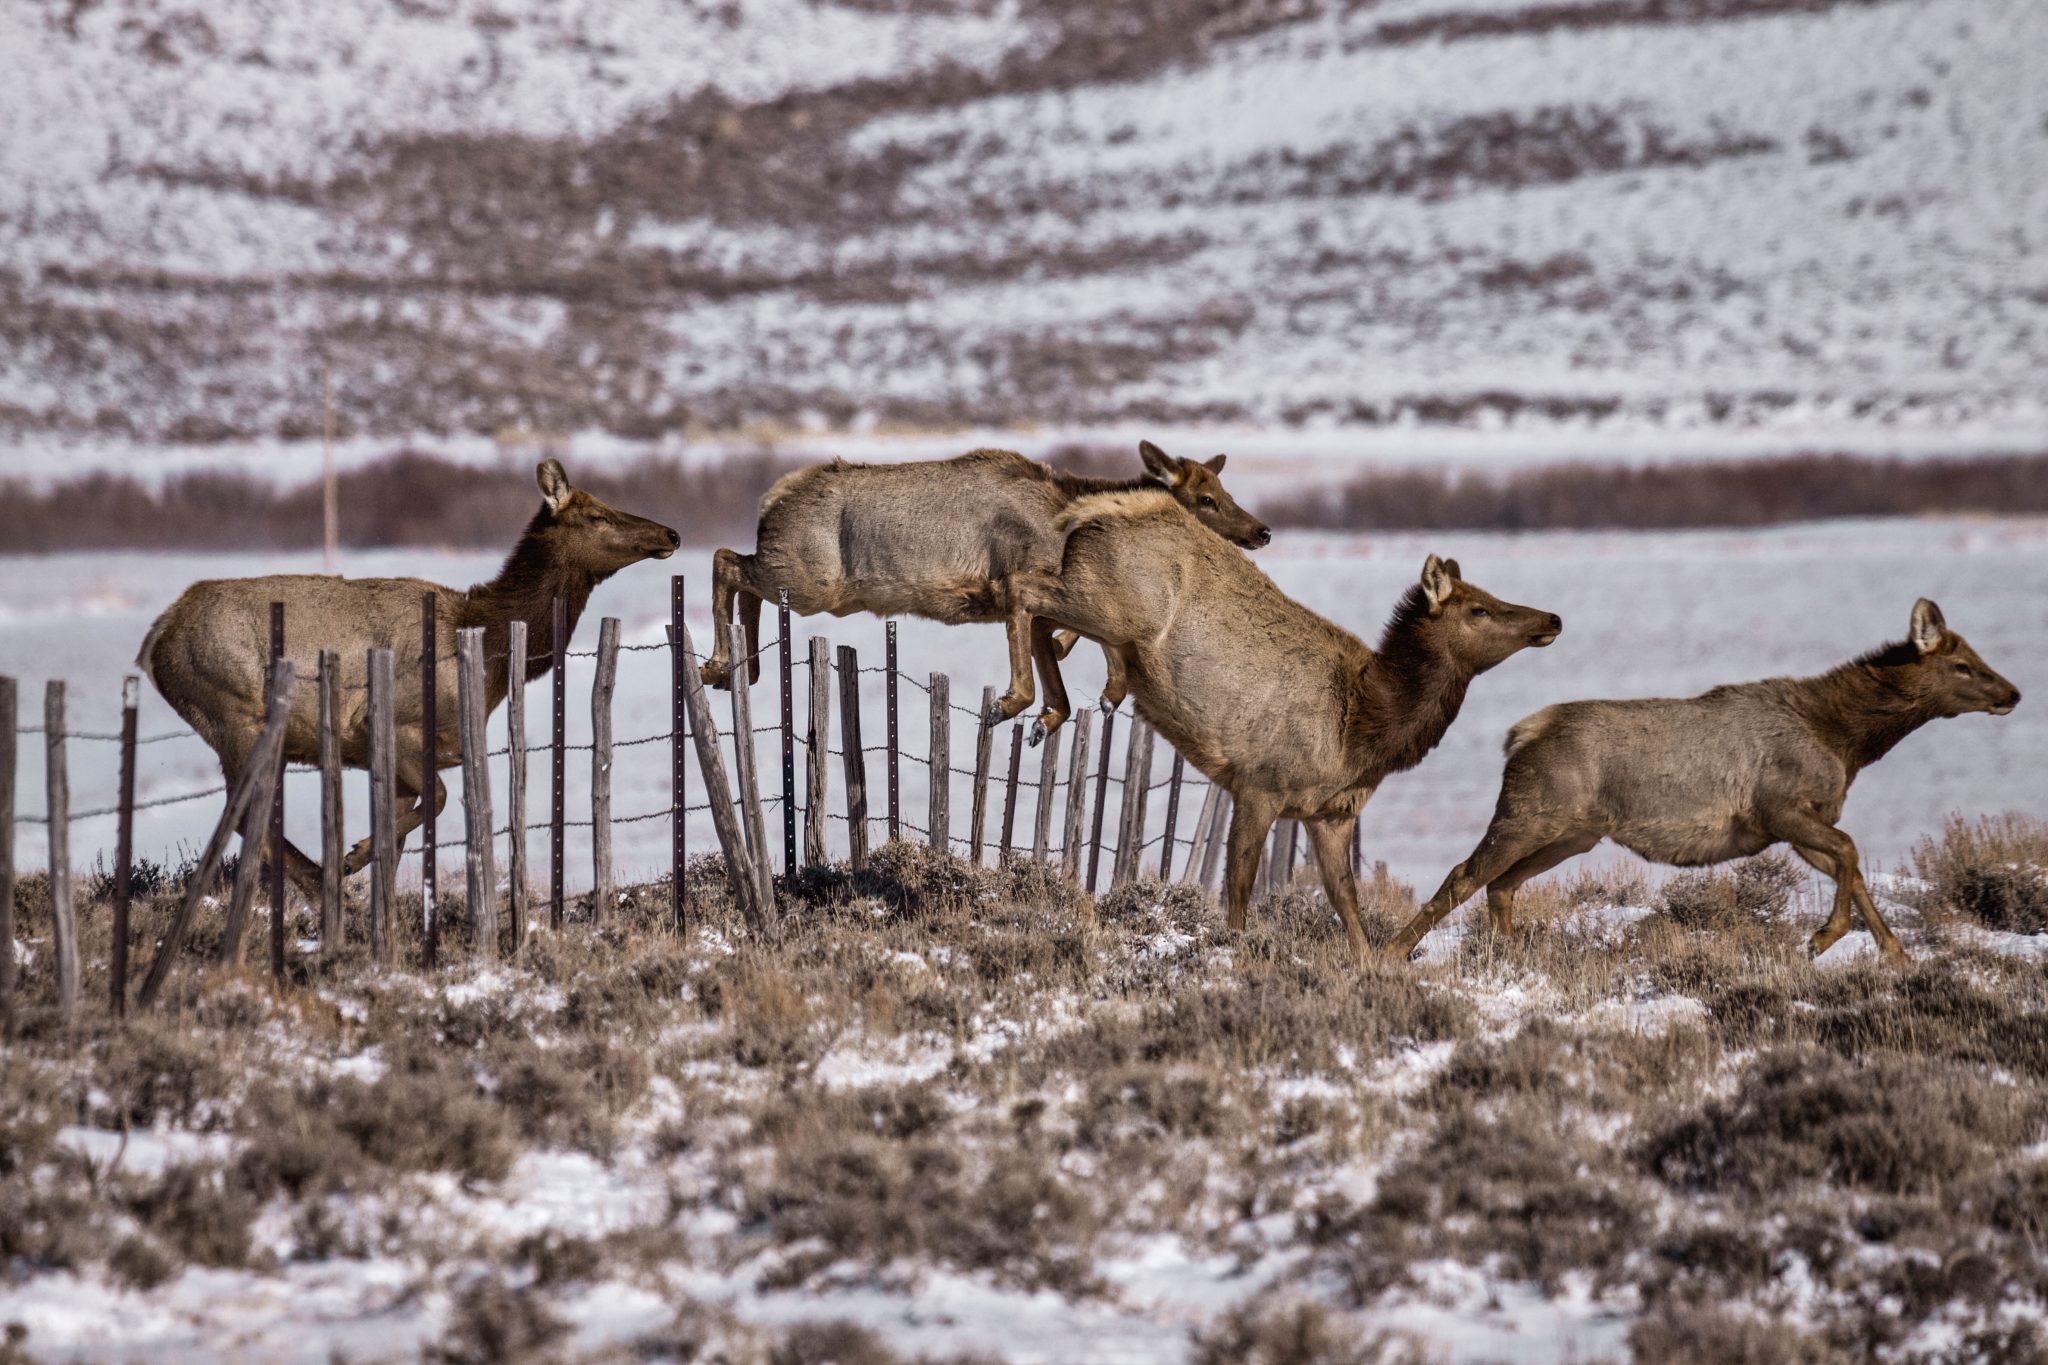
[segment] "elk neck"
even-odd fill
[[[1881,648],[1823,674],[1794,681],[1790,694],[1793,707],[1825,745],[1844,760],[1852,774],[1882,758],[1904,738],[1942,713],[1911,682],[1920,657],[1911,644],[1902,642]]]
[[[517,619],[527,624],[529,656],[526,675],[529,680],[545,675],[552,666],[553,603],[557,595],[566,599],[568,632],[572,635],[596,585],[605,577],[582,565],[566,562],[543,533],[551,517],[544,507],[533,518],[494,579],[467,590],[460,610],[461,626],[484,628],[486,654],[495,657],[490,669],[492,693],[502,696],[503,665],[495,661],[507,648],[509,623]]]
[[[1390,620],[1376,652],[1371,653],[1355,684],[1347,724],[1347,745],[1367,781],[1416,766],[1436,746],[1458,714],[1475,672],[1438,645],[1430,632],[1427,604],[1419,588],[1411,588]]]

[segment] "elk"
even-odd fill
[[[480,626],[486,631],[486,710],[504,700],[508,681],[508,624],[526,621],[530,640],[550,638],[554,598],[565,597],[572,631],[597,584],[636,561],[668,558],[681,542],[677,531],[619,510],[570,485],[560,462],[549,458],[536,468],[543,502],[493,580],[461,591],[413,578],[351,579],[309,575],[280,575],[195,582],[157,619],[146,636],[136,661],[176,712],[213,748],[231,788],[247,762],[262,722],[269,657],[270,602],[286,603],[286,648],[302,680],[315,677],[321,649],[339,655],[339,728],[345,766],[368,767],[367,650],[386,647],[394,652],[399,843],[425,819],[424,790],[431,775],[437,814],[447,795],[437,770],[460,763],[454,644],[457,630]],[[423,761],[420,602],[428,592],[436,596],[437,659],[436,722],[431,765]],[[286,724],[285,755],[290,761],[318,762],[319,722],[317,688],[300,686]],[[287,842],[283,849],[289,878],[309,900],[319,893],[319,864]],[[529,649],[526,677],[542,677],[552,665],[552,653]],[[367,837],[348,853],[344,871],[353,874],[369,862]]]
[[[1234,502],[1219,480],[1226,456],[1199,462],[1172,457],[1149,441],[1140,444],[1143,478],[1119,481],[1066,474],[1011,451],[983,449],[942,461],[873,465],[835,461],[785,475],[763,497],[754,554],[719,549],[714,556],[714,651],[700,671],[706,685],[729,687],[732,664],[725,628],[737,601],[750,656],[749,682],[759,679],[758,638],[761,603],[787,591],[791,608],[800,614],[912,614],[951,624],[1005,622],[1011,671],[1009,686],[995,704],[989,723],[1015,718],[1033,701],[1031,622],[1016,604],[1013,587],[1018,575],[1057,567],[1064,535],[1055,523],[1078,499],[1110,493],[1137,496],[1185,510],[1218,537],[1251,549],[1270,543],[1270,529]],[[1114,653],[1103,705],[1112,709],[1125,695]],[[1068,714],[1063,706],[1042,712],[1033,743],[1058,726]],[[1040,672],[1054,672],[1071,639],[1039,658]]]
[[[1867,891],[1855,843],[1837,824],[1850,786],[1859,773],[1928,721],[1979,711],[2002,716],[2016,707],[2021,694],[1948,627],[1938,606],[1923,597],[1912,607],[1909,636],[1814,677],[1771,679],[1718,687],[1690,699],[1590,700],[1551,706],[1516,723],[1505,738],[1505,771],[1494,815],[1478,846],[1387,947],[1388,956],[1402,961],[1436,923],[1484,885],[1492,923],[1503,932],[1511,930],[1514,893],[1526,881],[1610,838],[1648,861],[1699,867],[1747,856],[1782,842],[1836,883],[1831,916],[1808,942],[1811,956],[1824,953],[1850,931],[1853,905],[1888,960],[1903,964],[1909,958]]]
[[[1550,645],[1563,627],[1557,614],[1508,603],[1463,580],[1457,562],[1430,556],[1388,623],[1376,649],[1285,595],[1263,572],[1173,504],[1143,504],[1119,493],[1084,499],[1060,523],[1068,533],[1059,570],[1026,576],[1018,585],[1019,607],[1033,619],[1035,652],[1050,651],[1052,625],[1073,629],[1121,656],[1138,710],[1184,757],[1235,798],[1225,859],[1228,926],[1242,930],[1263,844],[1275,819],[1292,816],[1307,825],[1326,892],[1360,961],[1368,955],[1349,858],[1351,824],[1386,775],[1414,767],[1434,748],[1456,717],[1472,679],[1523,649]]]

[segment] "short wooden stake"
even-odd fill
[[[950,737],[951,729],[950,684],[948,674],[933,671],[929,676],[930,711],[928,840],[931,848],[944,852],[950,851]]]
[[[828,640],[814,636],[809,641],[808,666],[808,726],[806,742],[805,862],[809,867],[827,866],[828,764],[831,732],[831,647]]]
[[[995,689],[988,685],[983,691],[980,708],[977,713],[977,739],[970,822],[970,860],[981,865],[986,827],[988,787],[993,728],[988,719],[994,709]]]
[[[1206,852],[1206,841],[1210,837],[1217,807],[1220,803],[1222,789],[1212,782],[1206,788],[1203,801],[1197,813],[1190,849],[1179,880],[1184,883],[1197,883],[1200,862]]]
[[[619,618],[605,616],[601,623],[591,701],[593,748],[591,784],[592,816],[593,889],[590,901],[593,924],[609,917],[616,905],[613,870],[611,808],[611,776],[613,764],[613,700],[616,684],[619,635]]]
[[[274,781],[259,780],[245,815],[241,830],[241,847],[236,873],[232,884],[223,937],[216,957],[221,966],[235,968],[242,963],[248,916],[262,874],[277,786]]]
[[[1223,791],[1218,801],[1209,836],[1205,842],[1201,867],[1197,877],[1197,884],[1205,888],[1214,888],[1228,848],[1228,832],[1234,803],[1229,791]]]
[[[1078,881],[1087,801],[1086,778],[1090,754],[1093,712],[1085,710],[1069,722],[1075,733],[1069,768],[1068,790],[1062,837],[1062,873],[1070,881]]]
[[[866,769],[862,743],[859,697],[859,670],[856,649],[851,646],[839,646],[837,651],[843,758],[847,803],[851,869],[857,872],[865,868],[868,852]]]
[[[1147,807],[1153,731],[1143,720],[1134,720],[1125,760],[1123,798],[1119,829],[1118,847],[1112,870],[1112,888],[1137,878],[1141,858]]]

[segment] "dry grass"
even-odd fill
[[[297,963],[288,988],[206,967],[216,946],[200,933],[157,1015],[114,1027],[104,1013],[104,907],[85,911],[86,1003],[69,1028],[48,1011],[48,953],[28,965],[22,1039],[0,1057],[0,1261],[17,1283],[65,1270],[148,1293],[198,1268],[263,1278],[309,1262],[402,1257],[417,1293],[446,1306],[422,1347],[441,1360],[563,1358],[583,1299],[602,1285],[653,1286],[685,1307],[633,1352],[743,1361],[895,1361],[890,1345],[844,1324],[761,1330],[743,1322],[748,1295],[872,1290],[909,1297],[934,1274],[1129,1313],[1114,1267],[1157,1240],[1269,1270],[1279,1283],[1241,1302],[1225,1281],[1188,1345],[1197,1361],[1400,1360],[1415,1344],[1372,1325],[1448,1263],[1555,1297],[1590,1293],[1630,1314],[1641,1358],[1790,1360],[1912,1354],[1913,1332],[1939,1317],[1986,1359],[2025,1359],[2036,1344],[2001,1306],[2047,1303],[2048,985],[2036,968],[1905,925],[1935,945],[1913,969],[1808,963],[1786,866],[1765,859],[1671,883],[1644,917],[1609,924],[1608,907],[1652,901],[1626,866],[1527,888],[1521,928],[1499,936],[1477,916],[1444,962],[1360,972],[1319,895],[1294,886],[1253,906],[1251,931],[1231,937],[1206,893],[1145,881],[1090,902],[1021,859],[994,870],[892,844],[862,872],[814,870],[784,888],[793,912],[780,942],[749,940],[713,858],[691,866],[692,931],[667,931],[665,887],[637,888],[605,923],[532,936],[510,968],[471,983],[455,905],[443,979],[373,966],[359,950]],[[478,1218],[460,1209],[520,1206],[553,1156],[639,1182],[628,1224],[606,1232]],[[1979,861],[2029,858],[2037,828],[2011,822],[1952,830],[1920,859],[1932,906]],[[136,1153],[179,1141],[160,1161],[90,1159],[64,1126],[132,1132]],[[734,1277],[739,1318],[673,1290],[677,1269]],[[1407,887],[1369,885],[1368,931],[1382,937],[1413,908]],[[139,941],[159,932],[178,890],[168,883],[136,909]],[[48,906],[28,885],[23,933],[42,941]]]

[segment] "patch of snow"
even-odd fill
[[[201,1161],[223,1161],[234,1155],[235,1141],[226,1134],[193,1132],[170,1129],[137,1129],[127,1132],[80,1126],[65,1126],[56,1134],[56,1143],[104,1169],[156,1176],[171,1166]]]

